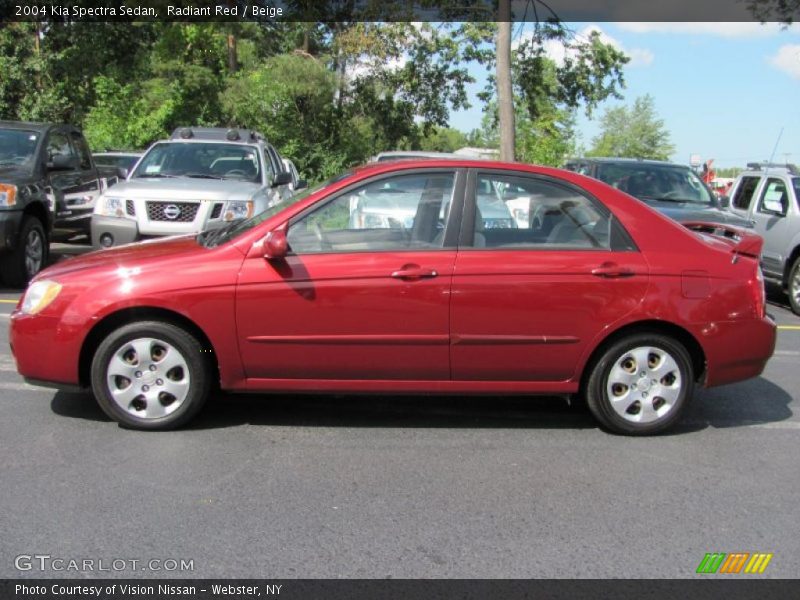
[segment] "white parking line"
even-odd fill
[[[20,391],[41,392],[55,392],[52,389],[43,387],[35,386],[26,383],[22,383],[0,382],[0,390]]]

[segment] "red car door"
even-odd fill
[[[649,271],[643,258],[623,230],[602,205],[571,185],[548,178],[482,172],[471,175],[462,241],[454,272],[451,311],[452,375],[454,380],[476,380],[557,382],[572,379],[581,356],[604,329],[634,309],[644,296]],[[491,207],[487,194],[527,214],[525,226],[495,227],[499,219],[486,216]]]
[[[463,201],[464,172],[438,169],[384,175],[350,187],[290,220],[288,227],[289,256],[278,262],[255,258],[245,260],[238,287],[236,312],[242,358],[248,379],[295,380],[449,380],[449,302],[457,232],[447,224],[448,216],[453,223]]]

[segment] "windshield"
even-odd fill
[[[164,142],[155,145],[148,151],[132,175],[133,178],[170,177],[189,177],[215,179],[237,180],[260,183],[262,168],[260,159],[256,148],[243,145],[226,143]]]
[[[118,167],[130,169],[134,166],[139,157],[135,155],[95,155],[94,158],[95,162],[98,166],[111,167]]]
[[[325,188],[351,175],[353,171],[348,171],[313,187],[304,189],[285,199],[269,207],[260,213],[248,219],[234,222],[227,226],[220,229],[203,231],[197,238],[200,243],[208,247],[216,246],[233,239],[250,230],[273,216]]]
[[[34,163],[35,155],[39,134],[33,131],[10,129],[0,129],[0,167],[9,166],[20,166],[31,168]]]
[[[711,194],[700,178],[688,167],[632,163],[630,164],[603,164],[598,167],[598,178],[603,181],[639,199],[695,203],[697,204],[714,205]]]

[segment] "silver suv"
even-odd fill
[[[193,233],[221,227],[230,222],[247,218],[279,202],[291,194],[292,177],[275,148],[256,132],[219,128],[179,128],[166,140],[157,142],[151,146],[125,181],[118,183],[99,198],[92,216],[92,242],[94,247],[109,247],[151,237]]]
[[[756,232],[765,239],[761,262],[765,277],[781,284],[788,294],[792,311],[800,316],[800,204],[800,171],[793,165],[782,165],[750,163],[747,170],[738,175],[731,189],[729,210],[751,221]]]

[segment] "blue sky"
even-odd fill
[[[625,70],[626,87],[623,101],[607,101],[588,120],[581,111],[578,123],[580,142],[588,148],[599,129],[599,118],[606,107],[633,103],[634,98],[648,94],[653,97],[658,115],[663,119],[676,150],[671,160],[688,164],[691,154],[699,154],[704,160],[713,158],[717,167],[745,166],[746,162],[769,159],[780,133],[781,135],[774,157],[775,162],[790,161],[800,165],[800,24],[784,29],[774,24],[738,23],[579,23],[570,25],[577,32],[585,32],[589,27],[599,29],[607,41],[618,46],[632,58]],[[482,115],[480,102],[473,95],[483,88],[485,73],[476,68],[473,75],[481,81],[472,87],[472,109],[451,113],[450,125],[465,132],[477,127]],[[516,35],[525,35],[525,30],[515,28]],[[558,49],[554,47],[551,53],[557,57]]]

